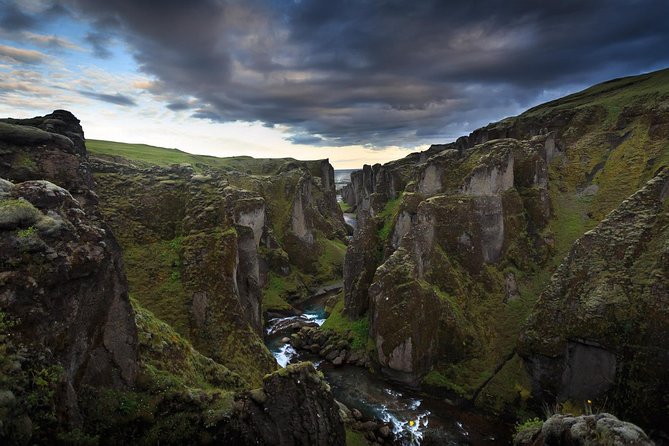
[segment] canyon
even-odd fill
[[[328,160],[213,158],[171,150],[86,140],[77,117],[62,109],[40,118],[0,120],[0,414],[0,439],[7,444],[61,443],[66,444],[343,444],[441,444],[434,428],[418,426],[419,439],[403,437],[398,427],[409,426],[409,418],[387,427],[382,419],[365,422],[334,396],[335,370],[367,370],[390,390],[436,398],[510,425],[541,414],[548,405],[586,418],[553,418],[516,438],[520,445],[563,436],[560,429],[595,425],[604,432],[633,432],[635,445],[666,442],[669,400],[669,313],[669,69],[603,83],[477,130],[468,135],[385,164],[365,165],[342,188]],[[276,363],[277,352],[289,346],[310,362]],[[287,327],[268,349],[267,332],[280,321]],[[308,319],[305,304],[320,296],[318,314]],[[642,428],[603,416],[591,412],[607,411]]]

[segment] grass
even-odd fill
[[[350,428],[346,428],[346,446],[367,446],[368,443],[363,434],[359,432],[354,431]]]
[[[662,98],[669,94],[669,68],[644,75],[627,77],[613,80],[598,84],[582,91],[538,106],[530,109],[520,116],[536,116],[560,110],[585,107],[594,105],[601,106],[608,110],[610,116],[615,116],[627,105],[642,98],[648,107],[655,105]]]
[[[343,267],[344,259],[347,247],[341,240],[335,239],[331,240],[321,236],[316,236],[321,248],[321,254],[318,259],[318,272],[316,276],[316,281],[320,283],[326,283],[335,280],[343,275]]]
[[[345,202],[343,201],[339,201],[338,204],[343,213],[349,213],[352,211],[352,207]]]
[[[201,171],[206,168],[215,168],[227,170],[235,170],[255,175],[273,175],[284,165],[288,162],[295,162],[293,158],[257,159],[247,156],[228,157],[224,158],[211,156],[190,154],[177,149],[164,148],[143,144],[134,144],[90,139],[85,142],[89,153],[94,155],[112,157],[120,157],[144,165],[168,166],[174,164],[188,163],[197,171]]]
[[[361,349],[366,348],[367,344],[369,328],[369,321],[367,317],[363,317],[357,320],[352,320],[343,312],[344,308],[344,300],[341,294],[338,300],[324,324],[322,325],[322,329],[334,331],[341,334],[350,336],[352,338],[351,345],[353,349]]]
[[[123,252],[129,284],[131,294],[145,307],[154,313],[161,319],[167,322],[180,334],[187,336],[189,329],[189,316],[184,288],[181,280],[180,255],[182,240],[181,236],[171,240],[165,240],[143,245],[132,245],[125,248]]]
[[[273,273],[270,273],[268,282],[263,292],[263,296],[262,305],[263,311],[274,311],[290,310],[294,307],[287,302],[288,295],[296,293],[300,291],[300,287],[298,283],[296,274],[294,272],[286,277],[277,275]]]
[[[379,237],[382,242],[385,242],[388,238],[392,229],[395,220],[400,206],[403,193],[400,193],[397,198],[390,200],[385,204],[384,209],[377,216],[382,219],[384,223],[382,227],[379,231]]]

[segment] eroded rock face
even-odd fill
[[[248,445],[279,445],[283,446],[304,445],[345,445],[344,425],[339,415],[339,409],[322,375],[314,369],[310,363],[301,363],[296,365],[290,365],[286,368],[267,376],[264,380],[262,388],[251,391],[249,395],[236,402],[237,412],[231,423],[240,433],[225,439],[231,444]]]
[[[45,117],[16,121],[12,124],[1,124],[0,143],[4,149],[0,159],[22,163],[23,167],[15,168],[2,164],[3,176],[15,182],[0,180],[0,306],[6,315],[18,323],[13,329],[16,341],[27,347],[29,354],[62,366],[62,380],[58,388],[58,415],[62,422],[74,426],[80,425],[82,419],[79,409],[79,392],[85,386],[125,389],[134,385],[137,374],[137,337],[133,312],[128,300],[128,288],[119,247],[110,230],[100,219],[97,211],[95,194],[88,188],[92,183],[89,173],[81,128],[77,119],[67,112],[59,111]],[[20,181],[29,178],[42,178],[42,180]],[[61,186],[72,188],[72,193]]]
[[[664,341],[669,333],[668,251],[667,208],[669,184],[669,172],[666,168],[638,192],[626,200],[598,226],[577,241],[543,293],[520,337],[520,351],[534,380],[536,394],[545,401],[608,398],[608,406],[633,420],[660,425],[667,422],[666,411],[660,410],[667,405],[668,362],[669,353]]]
[[[373,283],[369,289],[370,309],[370,334],[376,345],[377,359],[384,372],[392,378],[412,384],[416,384],[417,378],[429,371],[437,351],[439,316],[442,310],[439,300],[433,291],[418,280],[419,275],[415,261],[407,250],[401,247],[376,271]],[[429,314],[433,317],[425,318],[424,314]]]
[[[0,178],[22,181],[46,179],[68,190],[83,208],[97,204],[97,197],[94,192],[93,183],[89,168],[84,142],[84,134],[79,121],[69,111],[57,110],[47,116],[28,119],[8,119],[0,120],[0,150],[0,169]]]
[[[367,312],[369,305],[368,289],[373,279],[376,268],[380,261],[381,254],[378,247],[379,243],[377,233],[376,221],[369,215],[364,216],[362,211],[358,215],[364,217],[359,220],[357,229],[354,234],[353,239],[346,253],[344,268],[344,291],[346,312],[353,318],[358,318]]]

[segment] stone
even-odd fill
[[[389,426],[385,425],[382,425],[378,430],[379,435],[383,438],[385,439],[389,438],[392,432]]]
[[[545,445],[566,446],[607,444],[614,445],[643,446],[650,446],[654,444],[640,428],[634,424],[618,420],[615,416],[607,413],[589,415],[583,415],[576,417],[569,415],[555,414],[545,421],[541,429],[521,432],[514,437],[514,446]]]

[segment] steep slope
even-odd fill
[[[669,333],[669,168],[662,171],[643,188],[625,201],[596,227],[578,239],[542,294],[521,334],[519,352],[528,365],[533,381],[533,392],[547,401],[590,400],[600,404],[607,400],[608,406],[623,416],[643,421],[647,425],[666,426],[669,421],[665,409],[669,404],[669,348],[665,342]]]
[[[369,318],[373,356],[384,372],[396,379],[445,388],[496,410],[524,408],[530,396],[539,397],[515,347],[521,327],[557,265],[577,239],[654,176],[660,167],[669,165],[669,69],[645,75],[611,81],[485,127],[450,144],[434,145],[427,150],[384,165],[367,166],[352,175],[352,183],[342,192],[346,202],[358,210],[360,232],[377,236],[354,237],[345,262],[345,311],[352,318]]]
[[[269,242],[268,253],[279,249],[263,221],[266,203],[258,194],[230,186],[218,176],[195,175],[189,166],[142,170],[129,165],[89,160],[80,123],[70,112],[58,111],[44,117],[0,122],[0,386],[0,441],[4,444],[190,444],[218,442],[239,444],[344,444],[344,428],[328,386],[309,363],[278,371],[259,334],[261,324],[259,247],[264,236]],[[100,210],[90,171],[91,164],[107,169],[109,175],[118,175],[124,196],[114,195],[110,200],[124,204],[109,222],[134,252],[124,254],[103,217],[108,208]],[[307,207],[313,197],[303,194],[295,198],[286,219],[296,214],[300,235],[313,234],[310,247],[321,240],[323,230],[338,234],[338,220],[328,226],[311,226],[316,210]],[[138,302],[157,286],[154,296],[167,298],[165,318],[178,322],[185,312],[189,325],[177,327],[182,335]],[[289,175],[329,190],[331,169],[327,162],[311,166],[327,178],[313,181],[309,170],[299,169]],[[133,301],[129,297],[142,276],[147,282]],[[132,261],[128,287],[122,256]],[[280,414],[286,409],[296,415],[288,423]],[[327,190],[316,204],[329,206]],[[189,301],[178,301],[188,293]]]
[[[83,416],[79,406],[82,393],[87,386],[103,386],[115,389],[126,389],[134,385],[138,371],[137,335],[119,246],[97,211],[95,195],[91,188],[92,180],[88,172],[82,130],[77,120],[68,112],[58,111],[50,115],[30,122],[31,126],[0,123],[0,285],[0,311],[4,314],[3,353],[3,385],[12,403],[2,434],[30,437],[30,423],[60,423],[74,427],[81,425]],[[74,196],[67,190],[51,182],[57,182],[73,191]]]
[[[290,298],[298,299],[308,294],[308,289],[319,284],[338,279],[343,261],[345,229],[341,212],[335,200],[333,170],[327,161],[303,162],[292,160],[244,160],[247,173],[219,166],[225,162],[205,164],[199,161],[195,168],[188,163],[164,167],[147,165],[135,158],[145,152],[141,149],[131,153],[132,159],[104,156],[92,158],[92,167],[100,196],[102,211],[123,246],[132,296],[192,341],[198,350],[240,374],[246,381],[257,385],[262,376],[275,368],[275,362],[262,343],[262,311],[290,310]],[[172,150],[153,148],[169,154]],[[269,296],[263,305],[263,293]]]

